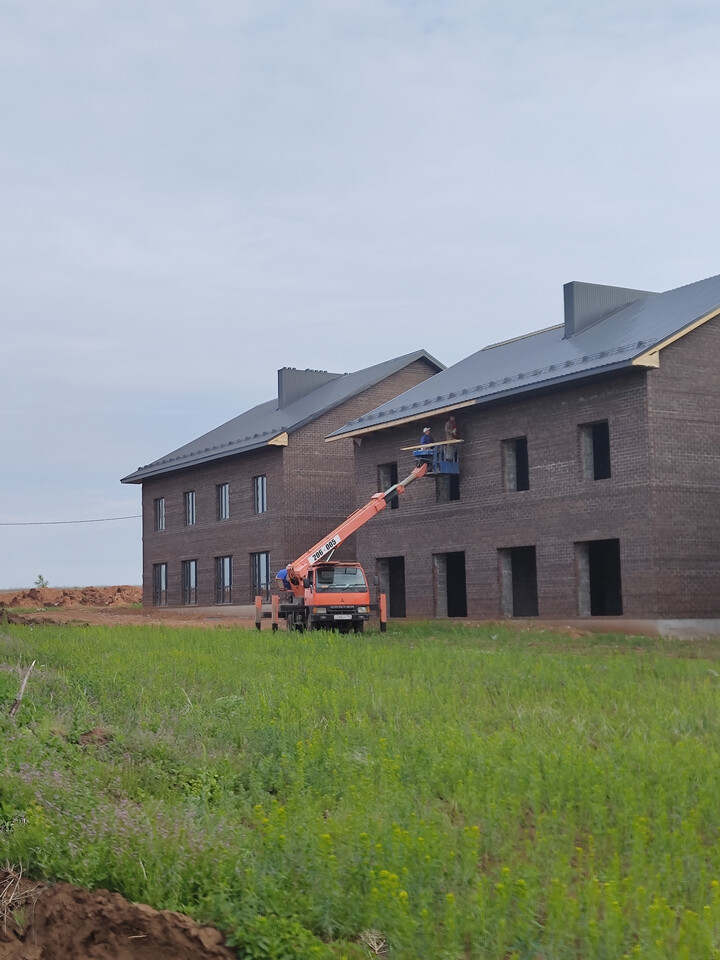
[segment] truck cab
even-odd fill
[[[364,624],[370,617],[370,593],[364,570],[359,563],[334,561],[321,563],[309,570],[304,582],[303,599],[296,598],[293,604],[283,604],[280,611],[286,613],[290,628],[325,629],[336,629],[341,632],[362,632]]]

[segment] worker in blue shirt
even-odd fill
[[[431,432],[430,427],[424,427],[420,441],[421,445],[432,443],[434,442]]]
[[[292,589],[288,576],[287,569],[283,567],[276,575],[276,580],[281,582],[285,590],[291,591]]]

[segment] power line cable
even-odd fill
[[[92,523],[107,522],[131,519],[138,519],[143,515],[130,515],[130,516],[90,519],[59,521],[26,521],[6,522],[0,521],[0,526],[31,525],[48,525],[71,524]]]

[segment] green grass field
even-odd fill
[[[1,626],[0,631],[0,858],[32,875],[119,891],[130,899],[184,912],[225,929],[240,958],[361,958],[386,949],[390,958],[484,958],[536,960],[720,958],[720,651],[712,644],[597,636],[572,640],[548,633],[434,624],[405,625],[362,637],[163,627]],[[7,714],[31,661],[38,660],[14,724]]]

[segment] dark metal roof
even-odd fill
[[[402,421],[414,421],[450,408],[480,404],[561,383],[633,366],[641,358],[720,310],[720,275],[679,288],[643,297],[618,310],[571,337],[566,337],[566,325],[562,324],[482,349],[383,405],[354,420],[330,434],[330,439],[360,434]]]
[[[299,399],[281,408],[277,399],[260,404],[178,449],[122,478],[122,483],[137,483],[154,476],[265,447],[275,438],[285,433],[289,434],[418,360],[424,359],[440,371],[445,367],[423,349],[413,352],[355,372],[335,375],[333,379],[317,387]]]

